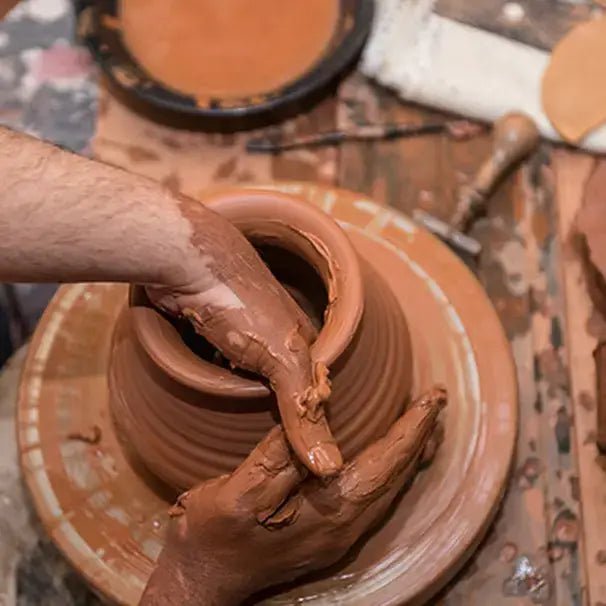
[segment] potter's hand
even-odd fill
[[[319,364],[312,364],[309,347],[316,335],[310,320],[276,279],[238,230],[226,223],[212,248],[212,254],[201,255],[193,249],[191,268],[187,270],[187,281],[174,283],[164,287],[147,287],[152,302],[171,313],[189,318],[197,331],[213,344],[235,366],[258,373],[269,379],[272,388],[276,393],[283,426],[289,441],[301,461],[316,475],[331,476],[342,467],[341,455],[328,426],[321,402],[329,397],[330,391],[326,368]],[[197,233],[191,241],[202,242],[202,250],[208,249],[204,241],[214,236],[208,233],[209,211],[198,203],[199,211],[193,208],[187,214]]]
[[[250,244],[232,224],[197,201],[175,193],[150,180],[74,155],[32,138],[0,127],[0,280],[7,282],[61,282],[112,281],[147,285],[151,299],[169,312],[190,317],[199,331],[236,365],[265,375],[276,392],[286,434],[299,458],[315,473],[327,476],[341,468],[341,459],[319,404],[329,391],[323,368],[313,368],[308,347],[314,336],[308,320],[263,264]]]
[[[268,586],[293,579],[310,571],[336,563],[369,527],[381,520],[396,494],[415,473],[418,462],[434,431],[438,414],[446,403],[446,392],[437,387],[415,402],[384,438],[369,447],[331,480],[305,479],[301,468],[291,455],[281,430],[275,427],[233,474],[209,481],[183,494],[171,511],[172,519],[165,549],[151,578],[141,603],[145,606],[168,603],[178,603],[183,605],[236,604],[247,596]]]

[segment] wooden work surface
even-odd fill
[[[583,284],[563,281],[561,241],[558,237],[557,207],[556,182],[569,198],[580,193],[568,193],[567,182],[592,159],[543,146],[530,160],[501,186],[492,198],[487,217],[478,222],[472,232],[484,245],[483,253],[474,268],[500,315],[516,359],[520,398],[520,426],[516,460],[501,511],[481,547],[436,603],[445,604],[551,604],[564,606],[589,603],[593,606],[606,605],[605,531],[595,498],[606,502],[606,479],[586,468],[593,463],[595,448],[587,434],[595,417],[586,410],[592,406],[591,357],[568,342],[564,283],[569,300]],[[319,181],[358,191],[407,213],[418,206],[448,220],[458,187],[468,180],[489,150],[489,137],[481,136],[466,142],[453,142],[445,136],[434,135],[392,142],[354,143],[338,148],[289,152],[279,157],[246,155],[243,144],[253,133],[214,135],[181,131],[152,123],[103,92],[94,147],[96,157],[161,181],[169,187],[198,197],[209,184],[263,182],[273,179]],[[337,94],[309,112],[281,127],[286,133],[307,132],[366,121],[399,121],[418,122],[443,117],[427,111],[407,106],[354,73],[340,87]],[[583,388],[571,387],[570,356],[576,355],[572,378],[582,375]],[[583,409],[582,429],[573,423],[575,402]],[[586,463],[579,478],[579,446]],[[581,509],[591,525],[581,523]],[[569,209],[568,226],[575,211]],[[604,481],[604,491],[594,484]]]
[[[520,397],[520,425],[516,458],[502,508],[480,548],[446,590],[433,603],[445,605],[523,605],[530,604],[606,606],[606,465],[596,456],[596,399],[592,354],[596,333],[596,318],[586,292],[581,264],[575,247],[574,220],[582,202],[584,188],[595,162],[594,158],[545,145],[492,196],[487,217],[476,224],[472,233],[485,247],[473,269],[491,298],[508,335],[516,362]],[[101,102],[95,151],[99,157],[164,182],[168,186],[198,196],[207,184],[296,179],[331,183],[360,192],[406,213],[419,206],[446,220],[452,215],[457,189],[469,179],[490,148],[488,136],[457,143],[442,135],[390,142],[348,144],[339,149],[291,152],[279,157],[246,155],[243,144],[252,134],[234,136],[193,134],[154,125],[126,109],[105,93]],[[548,50],[575,24],[601,13],[604,0],[552,3],[545,0],[523,0],[518,3],[437,0],[437,13]],[[445,117],[437,113],[406,105],[354,73],[339,88],[336,94],[312,111],[280,127],[289,134],[310,132],[364,122],[423,122]],[[522,8],[521,19],[511,21],[511,4]]]

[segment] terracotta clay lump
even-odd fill
[[[343,230],[323,212],[296,198],[273,192],[234,190],[217,195],[204,202],[235,224],[255,246],[267,264],[315,324],[320,332],[312,347],[312,358],[328,366],[333,391],[325,407],[330,426],[346,461],[384,434],[404,409],[410,396],[412,377],[411,340],[403,313],[388,284],[365,262],[358,257]],[[209,344],[184,322],[169,318],[150,304],[142,287],[131,287],[128,304],[119,317],[113,337],[109,374],[110,407],[121,441],[129,454],[175,489],[188,489],[200,481],[232,471],[279,420],[275,399],[267,385],[255,376],[234,371]]]

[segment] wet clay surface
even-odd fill
[[[182,0],[174,3],[162,0],[120,0],[122,30],[126,45],[142,67],[159,81],[175,90],[205,99],[212,97],[244,97],[269,92],[297,79],[316,63],[329,43],[337,23],[339,12],[339,0],[307,0],[303,2],[285,2],[281,0]]]
[[[255,397],[254,390],[249,398],[230,397],[228,391],[221,396],[187,388],[167,375],[152,362],[133,332],[132,308],[122,313],[117,326],[110,372],[111,405],[114,416],[128,443],[157,475],[177,488],[188,489],[201,480],[230,472],[245,458],[279,418],[274,396]],[[349,458],[383,434],[403,410],[411,387],[412,371],[408,331],[397,302],[387,286],[370,268],[366,270],[365,316],[351,348],[331,368],[332,393],[324,407],[334,436],[345,458]],[[170,347],[178,337],[176,331],[162,336],[164,345]]]
[[[290,442],[301,461],[316,475],[331,476],[342,467],[342,458],[329,429],[322,404],[330,392],[326,368],[330,360],[319,354],[312,362],[309,348],[316,335],[309,319],[286,292],[239,231],[240,223],[223,222],[202,203],[181,198],[180,210],[193,227],[188,244],[202,253],[188,288],[177,287],[176,294],[163,287],[146,286],[145,291],[157,307],[173,315],[185,318],[236,367],[266,377],[275,395],[283,425]],[[338,274],[313,238],[303,238],[304,225],[278,218],[279,209],[290,209],[293,205],[287,196],[243,189],[238,193],[223,195],[222,206],[254,210],[251,222],[252,238],[281,242],[280,232],[291,238],[284,243],[290,245],[292,241],[307,240],[307,253],[321,259],[338,283]],[[167,359],[170,355],[157,340],[141,331],[141,338],[153,360]],[[182,374],[184,369],[174,356],[162,366],[167,373]],[[342,328],[351,325],[359,318],[360,306],[354,307],[349,316],[342,314]],[[192,387],[202,379],[190,363],[185,363]],[[333,325],[332,312],[345,297],[330,302],[325,326]],[[298,202],[299,216],[304,210],[322,218],[321,213],[303,202]],[[220,256],[214,252],[213,241],[223,241],[223,249],[230,253]],[[349,283],[361,289],[361,281],[351,269]],[[211,284],[205,283],[207,277],[198,273],[203,268],[202,274],[208,274],[209,267],[214,278]],[[263,208],[270,218],[259,224]],[[269,223],[267,234],[259,230],[265,223]],[[332,297],[332,281],[327,281],[327,287]],[[349,256],[355,261],[353,250],[348,246]],[[341,266],[348,267],[346,254]],[[347,245],[346,237],[340,233],[342,242]]]
[[[259,243],[267,242],[299,256],[323,281],[328,305],[322,311],[322,326],[311,348],[317,383],[326,386],[328,401],[324,404],[329,424],[344,457],[348,460],[385,433],[402,412],[410,394],[412,379],[412,359],[409,333],[403,313],[387,282],[365,261],[360,265],[345,234],[326,216],[307,204],[275,195],[260,199],[243,190],[208,198],[207,204],[234,222],[250,238]],[[187,490],[202,480],[232,472],[280,418],[273,393],[259,381],[204,363],[189,350],[172,324],[157,311],[134,297],[129,309],[122,314],[118,324],[110,366],[110,406],[124,443],[156,474],[172,486]],[[295,283],[296,289],[312,297],[317,283],[307,283],[302,273]],[[329,368],[331,388],[323,377]]]
[[[301,466],[289,448],[281,427],[275,426],[247,458],[233,473],[204,483],[181,495],[170,513],[173,520],[168,529],[165,549],[145,591],[142,605],[164,604],[169,595],[186,595],[182,602],[189,604],[209,604],[208,589],[213,583],[213,573],[209,577],[198,566],[189,571],[189,562],[199,561],[202,553],[206,570],[220,570],[221,588],[232,587],[232,591],[219,590],[213,603],[240,604],[243,596],[247,597],[272,584],[293,580],[313,570],[324,568],[339,561],[362,534],[381,521],[397,493],[416,475],[425,447],[435,432],[438,416],[447,403],[446,390],[437,387],[414,401],[387,433],[349,463],[329,482],[301,473]],[[277,549],[282,549],[280,558],[273,557]],[[175,571],[175,563],[181,573],[181,581]]]
[[[603,17],[578,25],[557,44],[553,51],[550,63],[543,77],[542,90],[542,99],[544,108],[553,125],[563,138],[573,143],[580,141],[583,137],[606,120],[606,64],[600,59],[606,55],[606,18]]]
[[[292,588],[284,588],[273,603],[291,603],[299,598],[317,604],[332,600],[347,604],[375,604],[430,596],[470,554],[500,498],[514,442],[516,419],[516,392],[511,357],[501,327],[479,284],[449,251],[402,216],[367,202],[355,205],[360,195],[314,186],[296,185],[297,191],[341,221],[356,250],[389,285],[409,324],[413,355],[413,397],[438,382],[449,388],[449,406],[444,412],[445,438],[432,465],[419,476],[380,528],[341,564]],[[138,600],[161,546],[167,508],[174,495],[162,493],[142,471],[136,474],[118,442],[109,415],[106,383],[111,336],[127,295],[126,287],[105,285],[64,287],[49,309],[33,341],[23,377],[19,405],[19,435],[23,470],[37,509],[53,539],[99,592],[132,605]],[[66,439],[76,431],[86,435],[94,424],[102,430],[98,444]]]

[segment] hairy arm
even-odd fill
[[[207,251],[212,252],[214,236],[228,232],[234,239],[239,235],[232,233],[225,221],[196,202],[177,197],[153,182],[118,169],[80,157],[24,135],[0,128],[0,277],[5,281],[120,281],[147,284],[181,285],[194,276],[200,280],[200,264],[193,268],[192,263]],[[204,224],[205,237],[192,244],[192,216]]]
[[[251,245],[235,227],[198,201],[171,192],[151,180],[76,155],[24,135],[0,128],[0,281],[45,282],[117,281],[144,284],[153,303],[173,314],[190,318],[196,329],[237,366],[265,375],[277,394],[285,429],[297,454],[314,473],[332,476],[343,462],[319,403],[330,394],[325,375],[314,370],[308,349],[315,335],[310,322],[260,259]]]

